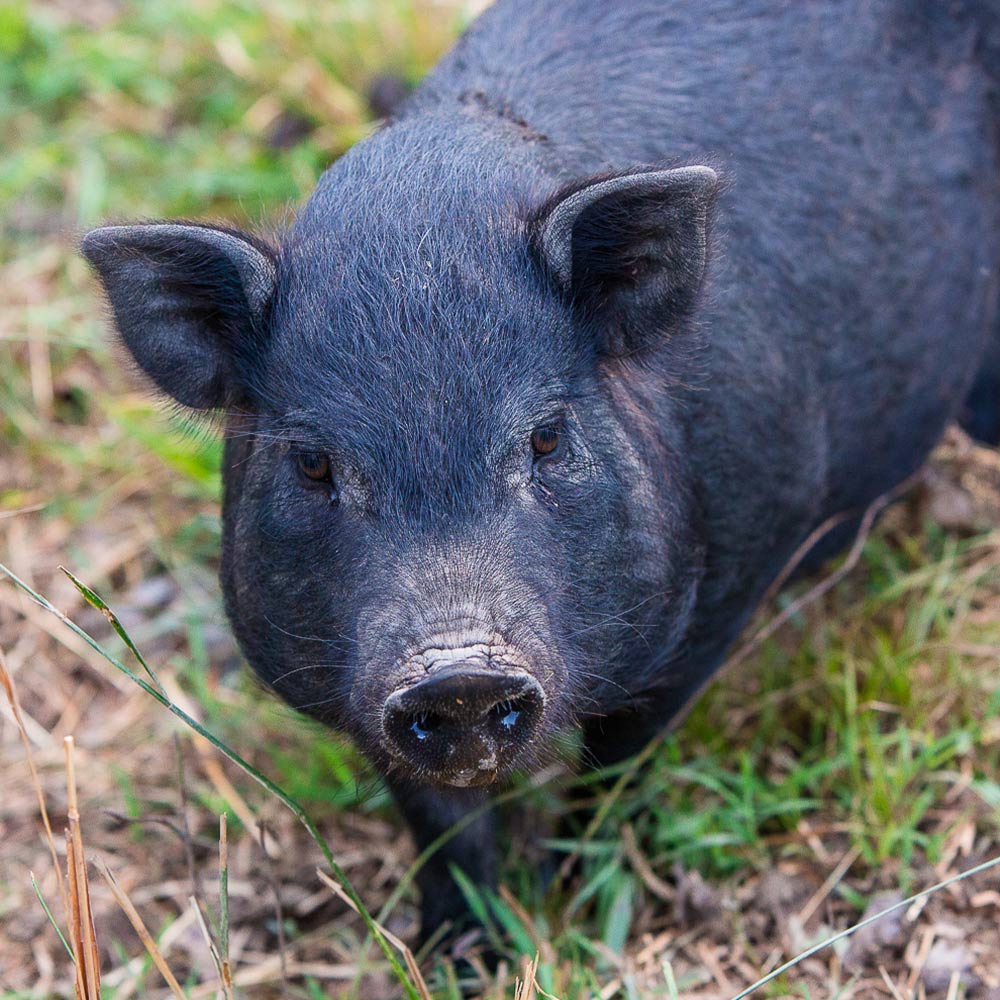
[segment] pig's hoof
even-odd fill
[[[421,933],[421,950],[430,945],[430,955],[426,956],[428,963],[433,964],[433,957],[451,962],[462,996],[479,996],[488,984],[483,975],[484,969],[487,974],[493,974],[504,956],[491,940],[485,928],[480,925],[471,914],[466,913],[442,933],[440,926],[437,933],[431,934]]]

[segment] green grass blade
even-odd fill
[[[99,595],[83,583],[64,567],[59,565],[60,572],[66,575],[89,604],[102,613],[111,626],[146,672],[159,692],[166,698],[166,693],[158,679],[114,613]]]
[[[667,993],[669,1000],[679,1000],[679,993],[671,962],[664,957],[661,964],[667,989]]]
[[[30,880],[34,891],[48,919],[58,936],[66,950],[71,961],[76,965],[76,958],[70,944],[68,943],[61,930],[42,894],[39,886],[33,873],[30,873]]]

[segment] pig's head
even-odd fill
[[[124,345],[158,388],[188,408],[225,413],[227,429],[222,573],[228,612],[244,652],[258,674],[293,706],[350,733],[382,768],[436,784],[480,785],[542,761],[560,727],[625,706],[676,647],[687,624],[700,562],[679,463],[666,358],[676,359],[703,279],[715,174],[706,167],[643,171],[576,184],[553,195],[537,174],[431,161],[403,137],[352,152],[326,175],[279,251],[238,231],[181,223],[105,227],[87,234],[82,249],[101,277]]]

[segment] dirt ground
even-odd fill
[[[59,621],[5,581],[0,581],[0,650],[18,691],[27,733],[61,854],[67,810],[63,736],[73,733],[82,828],[88,858],[108,865],[137,907],[190,997],[215,996],[218,982],[192,897],[210,910],[217,898],[218,812],[226,807],[235,818],[229,845],[230,953],[238,994],[256,997],[340,995],[352,989],[367,999],[399,996],[375,948],[365,946],[362,923],[315,875],[321,855],[292,815],[114,669]],[[608,972],[593,996],[669,997],[671,973],[681,998],[724,998],[859,916],[842,887],[870,901],[867,913],[901,899],[898,868],[857,873],[845,829],[804,821],[790,837],[810,847],[807,860],[782,861],[767,870],[711,883],[692,871],[655,872],[626,828],[622,861],[638,875],[643,887],[624,954],[600,953]],[[56,569],[62,563],[86,568],[88,578],[111,581],[111,602],[127,626],[145,634],[145,651],[154,664],[190,652],[183,605],[192,600],[210,608],[202,641],[212,703],[246,723],[241,748],[254,761],[257,726],[294,754],[316,733],[231,680],[238,656],[222,620],[209,566],[192,570],[182,591],[156,551],[157,533],[172,475],[158,461],[139,457],[127,484],[115,483],[115,504],[81,526],[38,509],[50,496],[46,483],[27,482],[17,456],[0,454],[0,479],[21,484],[19,509],[0,514],[1,559],[64,612],[104,640],[109,628]],[[1000,998],[1000,878],[994,871],[955,885],[804,961],[789,978],[759,996]],[[58,888],[21,739],[5,699],[0,703],[0,994],[35,998],[72,996],[72,967],[29,882],[32,871],[59,923]],[[956,434],[938,457],[926,485],[888,513],[887,523],[916,524],[927,513],[953,532],[1000,528],[1000,463]],[[374,913],[404,876],[414,853],[389,810],[327,809],[321,815],[322,834]],[[951,775],[951,786],[929,824],[947,832],[939,863],[910,872],[913,889],[923,888],[1000,852],[1000,844],[976,834],[985,806],[969,771]],[[92,867],[92,900],[107,996],[168,996],[108,887]],[[415,902],[409,894],[387,919],[386,928],[405,939],[415,933]],[[205,714],[199,701],[183,693],[170,668],[160,675],[172,697],[196,718]],[[755,681],[752,667],[720,682],[753,698]],[[502,966],[486,996],[512,996],[511,968]],[[984,541],[984,556],[1000,567],[1000,530]],[[547,939],[535,940],[542,961],[559,963]],[[62,469],[59,490],[86,489]],[[187,500],[188,513],[213,510],[210,500]],[[979,613],[1000,616],[996,603]],[[310,976],[320,993],[302,987]],[[1000,741],[1000,723],[989,738]]]

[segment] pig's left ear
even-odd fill
[[[120,337],[139,366],[161,390],[189,408],[210,409],[226,406],[239,395],[240,374],[258,353],[276,279],[275,252],[252,236],[230,230],[197,224],[151,223],[138,225],[105,227],[91,231],[82,239],[81,250],[100,277],[110,303]]]
[[[716,172],[707,166],[634,173],[596,181],[559,196],[539,213],[535,239],[545,264],[573,305],[595,319],[604,334],[604,352],[618,356],[640,355],[678,327],[694,308],[706,271],[709,224],[719,184]]]

